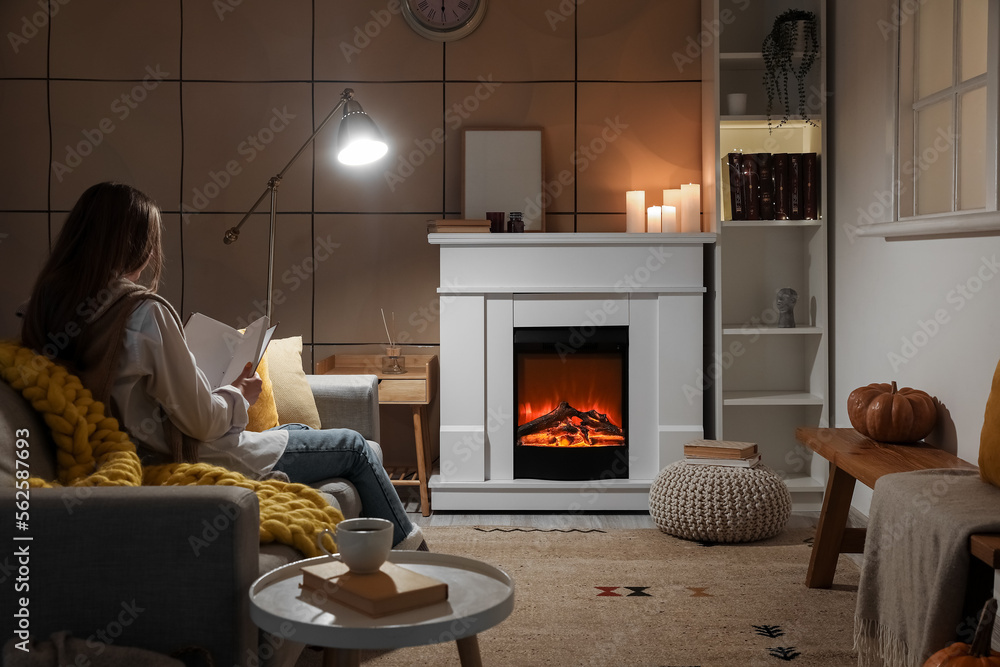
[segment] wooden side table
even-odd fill
[[[335,355],[317,362],[316,374],[365,374],[376,375],[379,380],[379,405],[410,405],[412,409],[417,468],[401,467],[386,468],[393,486],[419,486],[422,516],[430,516],[431,509],[427,484],[433,460],[430,453],[429,407],[437,391],[438,360],[436,355],[406,355],[406,372],[402,374],[383,374],[381,365],[382,355]]]

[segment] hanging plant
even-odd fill
[[[789,120],[791,101],[788,89],[789,76],[796,78],[798,95],[798,115],[806,122],[815,126],[809,117],[805,102],[806,98],[805,79],[819,55],[819,40],[815,13],[803,10],[789,9],[776,17],[771,30],[762,42],[762,54],[765,66],[764,85],[767,97],[766,115],[770,132],[774,129],[771,124],[772,112],[775,107],[783,107],[783,117],[776,127],[780,127]],[[801,44],[797,43],[798,28],[800,21],[804,27]],[[798,54],[802,58],[797,65],[792,60]]]

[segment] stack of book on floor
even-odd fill
[[[317,564],[302,567],[302,588],[313,590],[326,599],[332,600],[372,617],[380,617],[426,606],[448,600],[448,584],[390,562],[385,562],[377,573],[361,574],[351,572],[342,561],[328,561]]]
[[[481,220],[477,219],[440,219],[428,221],[428,233],[490,233],[490,221],[486,219]]]
[[[758,464],[761,460],[761,455],[758,451],[756,443],[737,441],[703,440],[696,440],[684,445],[685,463],[699,465],[712,465],[750,468]]]

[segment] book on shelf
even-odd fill
[[[758,180],[759,184],[758,189],[758,196],[759,202],[758,207],[760,219],[765,220],[775,220],[774,194],[774,180],[772,164],[772,154],[768,153],[758,153],[753,155],[757,164]]]
[[[428,233],[490,233],[490,220],[466,219],[455,219],[451,220],[441,219],[439,220],[433,220],[428,222]]]
[[[721,179],[723,211],[723,220],[744,220],[746,216],[742,188],[742,172],[743,154],[734,151],[722,158],[722,175]]]
[[[185,339],[198,367],[205,375],[213,389],[230,384],[240,376],[246,364],[250,362],[255,371],[278,324],[271,326],[267,317],[262,317],[248,325],[241,331],[200,313],[195,312],[190,315],[183,327]]]
[[[752,442],[712,440],[695,440],[684,445],[683,452],[685,457],[719,459],[743,459],[754,456],[757,452],[757,444]]]
[[[803,218],[813,220],[818,219],[819,170],[819,162],[817,153],[803,153],[803,176],[802,180],[803,188]]]
[[[745,220],[761,220],[760,210],[759,175],[758,162],[756,158],[756,154],[744,154],[743,159],[742,182],[742,190],[746,214]]]
[[[790,189],[788,175],[788,153],[778,153],[772,155],[772,172],[774,196],[774,220],[789,220],[790,196]]]
[[[699,457],[685,457],[685,463],[695,465],[711,465],[733,467],[743,467],[750,468],[760,463],[762,454],[758,453],[748,458],[734,459],[709,458]]]
[[[448,585],[444,582],[387,561],[383,564],[378,572],[367,574],[352,573],[342,561],[327,561],[302,567],[302,587],[320,592],[330,599],[372,617],[379,617],[402,612],[445,601],[448,597]]]
[[[788,214],[790,220],[800,220],[804,219],[803,185],[803,154],[799,153],[788,153],[788,165],[789,203]]]

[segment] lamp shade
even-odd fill
[[[347,101],[344,107],[344,114],[340,125],[338,139],[338,159],[341,163],[349,165],[360,165],[369,163],[379,159],[387,153],[388,147],[375,123],[364,111],[359,103],[352,99]]]

